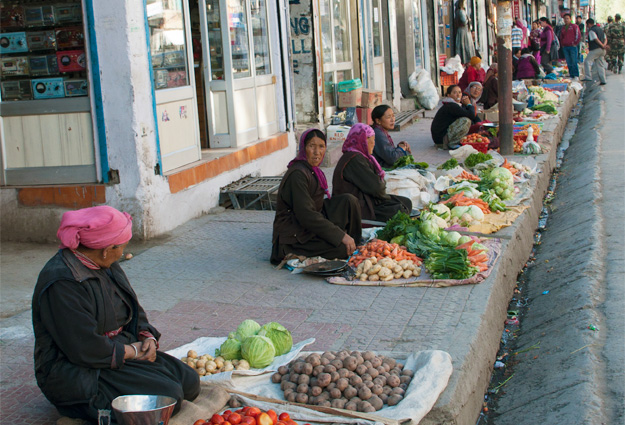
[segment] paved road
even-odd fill
[[[505,386],[505,391],[488,423],[498,425],[513,425],[535,424],[537,419],[546,424],[621,424],[625,422],[625,374],[624,370],[625,326],[625,253],[622,244],[625,237],[623,188],[625,184],[625,76],[612,75],[606,87],[592,86],[586,90],[583,108],[575,135],[571,140],[560,173],[551,215],[533,266],[528,269],[527,278],[528,311],[522,320],[517,350],[522,351],[540,342],[540,348],[514,356],[514,375]],[[592,324],[598,331],[587,329]]]

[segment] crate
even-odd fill
[[[230,187],[222,192],[228,195],[232,204],[235,209],[249,209],[253,207],[253,209],[274,210],[270,194],[271,195],[278,190],[282,177],[276,176],[262,177],[246,179],[239,184]]]
[[[489,144],[487,143],[477,143],[461,142],[461,145],[466,146],[464,145],[468,145],[471,146],[479,152],[483,153],[487,152],[489,148]]]
[[[448,74],[444,72],[441,72],[440,76],[441,80],[441,85],[445,86],[449,86],[458,84],[458,74],[459,73],[455,72],[452,74]]]

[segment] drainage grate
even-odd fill
[[[282,177],[278,176],[272,176],[268,177],[261,177],[249,179],[237,185],[232,185],[223,192],[228,195],[235,209],[247,209],[253,206],[257,207],[258,202],[262,210],[273,210],[273,206],[270,197],[270,195],[278,190]]]

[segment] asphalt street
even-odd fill
[[[625,236],[623,186],[625,182],[625,75],[609,75],[608,84],[602,88],[595,83],[586,87],[582,111],[558,176],[555,197],[550,206],[551,213],[533,264],[526,272],[527,287],[524,294],[528,301],[526,314],[522,318],[515,351],[522,352],[510,359],[511,371],[506,375],[511,377],[487,423],[497,425],[513,425],[535,424],[537,419],[546,424],[621,424],[625,422],[625,373],[623,368],[625,341],[625,252],[621,244]]]

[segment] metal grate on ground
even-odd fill
[[[234,209],[248,209],[253,206],[256,207],[258,202],[262,210],[273,210],[273,206],[271,200],[270,195],[278,190],[282,177],[278,176],[270,176],[266,177],[260,177],[249,179],[237,185],[232,185],[224,190],[224,193],[228,195],[233,205]]]

